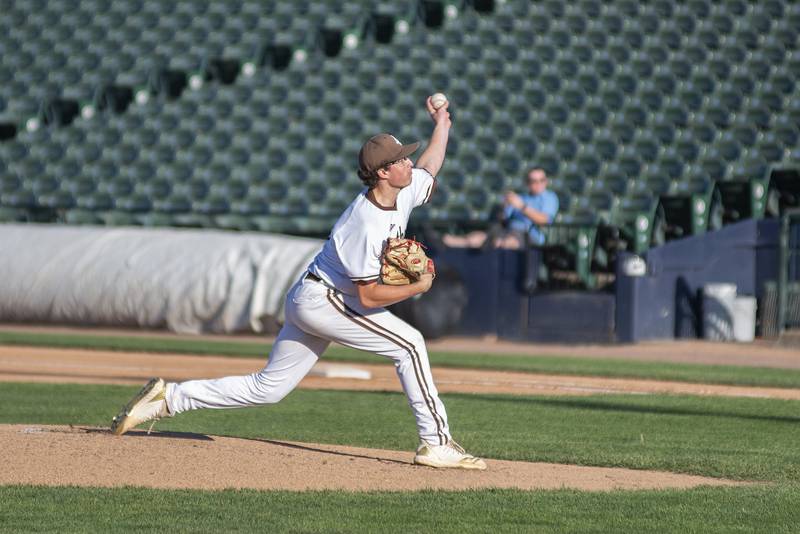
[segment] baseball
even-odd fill
[[[447,103],[448,101],[447,97],[442,93],[436,93],[431,96],[431,104],[433,105],[434,109],[438,109]]]

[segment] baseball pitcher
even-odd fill
[[[340,216],[323,248],[288,293],[285,305],[285,323],[274,344],[265,367],[252,375],[172,383],[152,379],[112,421],[111,430],[119,435],[144,422],[200,408],[232,408],[276,403],[292,391],[322,355],[331,341],[392,359],[416,420],[420,441],[414,460],[418,464],[435,467],[486,469],[484,461],[467,453],[452,439],[444,406],[439,396],[431,374],[425,342],[420,332],[388,311],[384,307],[429,291],[435,276],[432,261],[428,260],[419,244],[403,238],[412,209],[428,202],[436,186],[435,178],[443,164],[451,123],[447,104],[433,103],[429,97],[425,105],[435,124],[428,146],[413,165],[409,157],[419,148],[419,142],[405,145],[391,135],[383,133],[366,140],[360,151],[358,174],[365,187]]]

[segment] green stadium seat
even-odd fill
[[[763,80],[768,78],[771,72],[772,66],[771,60],[763,56],[763,54],[759,54],[759,51],[755,51],[748,55],[747,61],[743,64],[743,68],[747,70],[752,78],[756,80]]]
[[[703,19],[709,17],[712,12],[712,4],[706,0],[690,0],[686,5],[688,12],[699,19]]]
[[[595,73],[599,78],[604,80],[609,78],[614,74],[616,67],[616,61],[614,57],[612,57],[610,53],[605,50],[599,50],[595,55],[593,67]]]
[[[600,94],[602,103],[605,108],[610,111],[619,111],[623,106],[625,101],[624,94],[613,85],[608,85],[602,89]]]
[[[670,122],[666,120],[664,114],[660,113],[650,115],[650,127],[654,136],[657,138],[662,145],[669,145],[675,140],[676,134],[675,128]]]
[[[528,82],[523,92],[523,97],[530,107],[535,110],[543,107],[547,99],[547,94],[543,87],[537,82]]]
[[[639,80],[645,80],[651,77],[655,71],[655,66],[652,60],[642,51],[635,51],[631,57],[630,68],[633,75]]]
[[[618,248],[640,254],[653,244],[663,243],[665,238],[663,234],[664,230],[662,219],[663,214],[659,215],[659,207],[658,199],[650,194],[645,193],[623,198],[614,213],[611,224],[617,229]]]
[[[594,47],[589,43],[588,39],[581,35],[576,35],[573,39],[570,49],[563,51],[562,53],[567,54],[578,63],[577,68],[579,71],[584,64],[590,63],[593,58],[594,52]]]
[[[656,196],[656,197],[670,193],[674,188],[674,182],[670,178],[667,172],[657,163],[646,165],[639,180],[634,181],[633,193],[645,194],[649,193]]]
[[[610,161],[614,159],[617,154],[618,146],[614,136],[611,130],[607,128],[602,129],[597,131],[593,141],[594,151],[601,160]]]
[[[699,163],[704,172],[713,180],[720,181],[725,179],[728,169],[722,156],[722,155],[717,147],[707,145],[701,149],[701,153],[699,157]]]
[[[678,151],[675,147],[667,147],[662,150],[657,162],[670,179],[675,180],[679,179],[683,175],[685,167],[685,162]]]
[[[772,83],[768,81],[758,84],[755,92],[758,98],[760,98],[766,107],[772,114],[776,114],[783,110],[783,97],[778,89],[774,87]]]
[[[734,29],[733,38],[739,45],[751,50],[755,50],[758,46],[758,32],[749,27],[748,17],[746,18],[738,18],[734,24]]]
[[[621,171],[625,173],[626,176],[630,178],[635,178],[639,176],[642,166],[642,164],[637,150],[631,146],[626,146],[620,153],[617,160]]]
[[[675,21],[665,21],[661,26],[657,35],[657,39],[662,46],[674,51],[680,49],[682,42],[682,33],[680,29],[676,27]]]
[[[718,81],[727,80],[732,72],[731,65],[723,56],[714,50],[706,62],[707,68],[710,74]]]
[[[173,193],[178,196],[183,196],[187,197],[193,201],[205,199],[208,194],[210,184],[201,178],[194,178],[186,182],[172,184]]]
[[[548,117],[544,116],[536,116],[531,122],[531,132],[534,139],[538,142],[547,142],[553,140],[555,135],[555,127]]]
[[[597,0],[580,0],[572,4],[567,4],[567,9],[573,8],[591,20],[597,18],[601,13],[603,4]]]
[[[64,222],[70,225],[98,225],[103,223],[102,219],[96,213],[88,210],[81,209],[68,209],[64,216]]]
[[[579,169],[585,176],[594,177],[598,175],[602,166],[602,161],[592,150],[585,148],[578,153],[576,160]]]
[[[752,94],[755,88],[755,83],[750,74],[737,66],[732,73],[730,80],[733,88],[741,95],[746,96]]]
[[[734,26],[734,21],[732,17],[726,13],[716,13],[708,18],[708,25],[701,25],[698,31],[705,31],[717,35],[724,35],[732,33]]]
[[[529,158],[533,158],[537,153],[539,149],[538,139],[534,133],[532,128],[525,127],[518,130],[516,136],[512,141],[513,146],[512,153],[515,152],[522,157]]]
[[[203,215],[212,216],[225,214],[229,212],[230,208],[227,198],[217,195],[210,195],[205,198],[200,200],[195,200],[192,204],[193,212]]]
[[[123,197],[117,198],[114,204],[117,209],[124,211],[135,213],[144,213],[148,211],[152,208],[152,205],[149,198],[140,193],[135,193]]]
[[[664,212],[667,233],[670,238],[676,238],[703,233],[708,229],[715,230],[721,228],[723,212],[719,196],[715,194],[714,183],[706,176],[698,175],[686,181],[680,182],[676,191],[672,195],[661,196],[661,202]]]
[[[794,98],[790,98],[787,103],[786,109],[784,113],[794,124],[800,124],[800,99]]]
[[[110,226],[139,226],[140,224],[137,215],[141,216],[145,211],[118,211],[114,210],[112,211],[107,211],[99,213],[98,216],[102,221],[103,225]]]
[[[758,9],[759,13],[763,13],[766,16],[770,17],[773,19],[781,19],[785,12],[784,7],[784,3],[780,0],[769,0],[760,5],[754,6],[754,9]]]
[[[586,101],[586,97],[579,85],[576,83],[569,83],[563,88],[562,92],[565,104],[571,109],[574,110],[582,108]]]
[[[661,64],[656,64],[656,66],[652,79],[655,88],[663,95],[670,95],[675,91],[677,84],[675,77],[667,65]]]
[[[135,184],[135,191],[144,195],[152,201],[163,198],[168,197],[172,190],[172,184],[166,180],[160,179],[155,179],[145,182],[139,182]]]
[[[538,78],[538,80],[544,90],[549,94],[556,94],[561,88],[562,81],[563,79],[561,75],[554,66],[548,65],[546,64],[543,68]]]
[[[592,69],[589,69],[582,65],[576,78],[576,80],[585,94],[588,95],[595,95],[599,90],[601,85],[598,76],[594,73]]]
[[[537,163],[545,172],[549,176],[554,176],[558,174],[561,162],[556,152],[552,148],[542,147],[539,151],[537,157]]]
[[[677,128],[686,128],[689,124],[689,115],[684,107],[682,102],[675,97],[669,97],[664,103],[664,107],[662,112],[665,120]]]
[[[79,196],[76,200],[77,207],[84,210],[94,211],[99,212],[113,209],[114,205],[114,199],[108,192],[99,191],[93,194]]]
[[[785,147],[796,147],[800,141],[800,123],[795,122],[789,117],[781,115],[774,119],[772,129],[779,143]]]
[[[742,150],[733,132],[728,131],[723,133],[720,139],[715,143],[720,156],[727,162],[732,162],[738,160],[741,155]]]
[[[756,129],[745,116],[736,116],[732,123],[730,131],[738,143],[745,148],[754,146],[757,138],[758,133]]]
[[[59,190],[55,190],[53,191],[41,194],[38,198],[39,204],[50,209],[61,210],[70,209],[76,205],[75,199],[69,191]]]
[[[691,131],[682,131],[676,136],[675,143],[675,149],[681,159],[687,163],[692,163],[697,159],[700,154],[700,149]]]
[[[556,152],[562,160],[572,160],[577,155],[578,145],[573,137],[560,136],[555,139],[553,145]]]
[[[694,32],[696,28],[696,16],[688,10],[687,6],[676,4],[674,13],[673,14],[673,20],[677,29],[684,34],[690,34]]]
[[[645,162],[654,162],[658,156],[659,143],[657,138],[648,130],[637,130],[635,138],[633,142],[637,154],[640,159]]]
[[[629,19],[624,22],[624,26],[622,34],[623,41],[632,49],[637,50],[643,48],[645,41],[645,35],[657,31],[660,24],[657,18],[645,15],[637,20],[633,20]]]
[[[630,98],[626,100],[622,113],[623,120],[628,124],[635,128],[641,128],[646,124],[648,117],[647,110],[641,105],[637,99]]]
[[[748,121],[760,130],[764,130],[768,129],[770,124],[771,114],[768,108],[760,97],[754,96],[745,99],[744,106],[744,115]]]
[[[767,131],[759,134],[755,147],[758,155],[769,163],[773,163],[781,161],[784,156],[784,146],[783,144],[774,132]]]
[[[586,189],[587,179],[585,175],[580,170],[576,162],[562,163],[557,176],[550,179],[551,183],[558,189],[567,190],[576,195],[582,195]]]
[[[20,188],[16,190],[3,193],[0,199],[4,207],[13,208],[30,209],[38,206],[34,193],[29,190]]]
[[[626,195],[628,191],[633,190],[633,185],[631,180],[622,172],[616,168],[616,165],[609,165],[603,170],[601,175],[595,182],[597,188],[601,188],[611,192],[617,196],[621,197]]]

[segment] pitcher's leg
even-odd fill
[[[288,321],[281,330],[272,348],[267,364],[261,371],[248,375],[227,377],[208,380],[196,380],[168,385],[166,398],[169,411],[174,414],[200,408],[232,408],[276,403],[292,391],[313,366],[330,342],[304,332]]]
[[[451,439],[446,410],[440,398],[431,373],[426,346],[422,335],[415,329],[400,319],[406,328],[399,327],[394,331],[396,336],[400,339],[401,349],[393,349],[383,352],[382,355],[392,358],[395,363],[396,371],[408,400],[410,406],[415,415],[420,436],[425,441],[432,444],[444,445]],[[394,321],[382,321],[390,324]]]
[[[410,406],[415,416],[420,437],[428,443],[440,445],[450,441],[450,435],[445,408],[439,397],[431,373],[424,339],[418,331],[396,316],[383,309],[364,309],[354,297],[349,297],[328,289],[326,296],[326,312],[306,316],[302,312],[296,320],[304,329],[347,346],[392,358]]]

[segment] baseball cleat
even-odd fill
[[[414,460],[415,464],[439,468],[455,468],[477,470],[485,470],[487,467],[484,461],[467,453],[462,447],[452,440],[445,445],[433,445],[426,443],[421,443],[417,450]]]
[[[142,423],[153,420],[153,425],[159,418],[170,416],[165,399],[166,391],[166,386],[162,378],[152,378],[112,420],[111,428],[112,434],[121,435]]]

